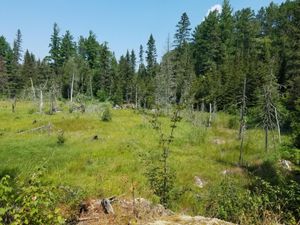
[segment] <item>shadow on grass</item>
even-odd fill
[[[226,159],[219,158],[215,160],[214,161],[216,162],[223,165],[231,167],[237,167],[239,166],[237,162],[233,162]]]
[[[17,168],[5,168],[1,170],[0,171],[0,179],[5,176],[8,175],[13,179],[15,178],[20,174],[20,170]]]
[[[272,185],[279,185],[284,183],[289,173],[281,171],[277,166],[275,162],[269,161],[264,161],[263,163],[255,165],[251,165],[245,168],[250,172],[250,173],[268,182]]]

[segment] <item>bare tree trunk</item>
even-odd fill
[[[217,107],[216,101],[214,101],[213,104],[213,119],[214,121],[216,117]]]
[[[44,90],[40,89],[40,99],[39,110],[42,115],[43,112],[43,91]]]
[[[265,151],[268,152],[268,126],[266,126],[265,129]]]
[[[239,138],[241,141],[240,148],[239,165],[241,166],[243,163],[243,159],[244,141],[244,135],[246,127],[246,122],[244,116],[245,118],[246,102],[246,83],[247,81],[245,77],[243,87],[243,93],[241,109],[240,125],[239,134]]]
[[[241,140],[242,139],[243,131],[245,124],[245,120],[244,115],[245,117],[246,103],[246,81],[247,83],[246,77],[244,80],[243,91],[242,104],[240,114],[240,123],[239,136],[239,140]]]
[[[278,108],[274,107],[275,112],[275,116],[277,127],[278,133],[279,143],[281,143],[281,134],[280,125],[278,117],[277,109]]]
[[[138,106],[138,89],[136,84],[135,89],[135,107],[137,110]]]
[[[92,100],[93,98],[93,94],[92,81],[92,76],[90,76],[90,83],[89,81],[90,85],[90,93]]]
[[[241,139],[240,148],[239,163],[240,166],[243,165],[243,157],[244,143],[244,134],[245,128],[243,128],[242,131]]]
[[[73,95],[74,81],[74,72],[72,76],[71,89],[70,98],[70,102],[73,102]]]
[[[211,125],[212,117],[212,105],[213,104],[209,103],[209,114],[208,127],[212,126]]]
[[[201,108],[201,112],[204,112],[205,110],[205,105],[203,100],[202,99]]]
[[[16,97],[14,96],[12,103],[12,113],[15,113],[16,105]]]
[[[30,78],[31,85],[33,97],[33,98],[34,103],[36,101],[36,97],[35,88],[34,87],[32,78]]]

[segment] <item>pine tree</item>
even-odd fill
[[[209,13],[209,14],[201,24],[197,26],[194,32],[193,37],[193,56],[194,56],[196,75],[203,74],[209,71],[211,71],[219,65],[221,64],[221,37],[219,23],[219,16],[217,12],[218,11],[214,11]]]
[[[147,67],[147,74],[152,77],[155,77],[156,72],[157,68],[157,55],[156,50],[155,41],[152,34],[151,34],[148,41],[147,46],[146,57]]]
[[[36,63],[35,56],[27,50],[26,51],[24,57],[24,59],[21,73],[22,75],[22,80],[26,87],[30,87],[31,83],[30,79],[31,80],[35,83],[36,83],[37,79]]]
[[[131,68],[133,72],[134,73],[135,73],[136,65],[136,58],[134,50],[132,50],[130,56],[130,60]]]
[[[61,54],[60,50],[61,44],[61,38],[59,37],[59,33],[60,31],[58,26],[57,23],[54,23],[53,30],[53,32],[51,36],[51,41],[49,45],[50,49],[49,54],[50,52],[50,57],[52,61],[52,66],[57,76],[59,74],[59,70],[62,65]]]
[[[178,23],[176,27],[177,28],[176,32],[174,36],[174,45],[175,47],[180,48],[184,45],[188,43],[191,39],[190,34],[191,29],[190,26],[190,22],[187,14],[184,12],[181,17],[181,19]]]
[[[155,95],[156,99],[156,104],[161,107],[165,108],[172,104],[176,103],[176,86],[177,88],[176,79],[174,60],[174,56],[175,58],[174,52],[171,52],[170,47],[170,39],[168,36],[167,45],[167,51],[164,55],[162,59],[162,61],[160,65],[160,70],[156,77],[155,83],[156,85]]]
[[[189,41],[191,40],[190,33],[191,29],[190,26],[190,22],[188,17],[186,13],[183,13],[180,20],[177,25],[177,30],[174,37],[175,37],[174,44],[176,46],[175,51],[175,66],[176,88],[177,88],[176,93],[176,103],[190,101],[191,99],[190,92],[193,80],[194,74],[192,60],[192,53],[190,50],[190,46]]]
[[[70,31],[67,30],[65,34],[62,38],[60,49],[60,51],[61,61],[62,65],[67,62],[70,57],[74,57],[76,53],[76,44],[73,39],[73,37],[70,32]]]
[[[8,43],[5,38],[6,37],[0,36],[0,85],[1,83],[0,89],[0,93],[3,94],[7,94],[9,93],[8,72],[9,72],[8,69],[10,65],[9,66],[9,61],[8,59],[11,51],[12,51]]]
[[[19,29],[17,30],[16,39],[15,39],[13,44],[13,48],[14,60],[15,64],[19,64],[19,62],[22,56],[22,46],[21,48],[22,40],[22,35],[20,30]]]

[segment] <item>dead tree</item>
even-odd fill
[[[12,113],[15,113],[16,107],[16,96],[14,96],[12,102]]]
[[[30,78],[32,92],[33,100],[34,103],[36,100],[36,94],[33,82],[32,78]]]
[[[208,123],[208,127],[211,127],[212,117],[212,105],[213,104],[209,103],[209,116]]]
[[[73,72],[71,84],[70,98],[70,101],[72,104],[73,100],[73,95],[74,83],[74,79],[75,77],[74,72]]]
[[[243,161],[243,157],[244,139],[244,135],[246,128],[245,114],[246,108],[246,85],[247,81],[246,77],[245,77],[243,85],[243,91],[242,102],[240,114],[240,123],[239,136],[239,140],[241,140],[240,147],[239,164],[240,165],[242,165]]]
[[[41,84],[39,89],[40,93],[40,97],[39,101],[40,99],[39,107],[39,111],[42,115],[43,111],[44,102],[43,99],[43,91],[46,87],[47,83],[47,79],[45,83],[43,86]]]
[[[56,87],[55,83],[52,83],[50,90],[49,101],[50,99],[50,110],[49,112],[51,115],[57,111],[56,102],[57,87]]]
[[[275,112],[275,116],[277,128],[278,136],[279,143],[281,143],[281,132],[280,125],[278,117],[277,109],[278,108],[274,107]]]
[[[44,105],[43,100],[43,90],[44,89],[40,88],[40,102],[39,107],[39,111],[42,115],[43,109],[43,103]]]
[[[262,116],[262,120],[263,126],[265,133],[265,151],[268,151],[269,141],[269,131],[277,127],[278,132],[280,137],[280,130],[276,107],[273,101],[273,94],[272,87],[268,85],[267,85],[263,87],[263,97]]]

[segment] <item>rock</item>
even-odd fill
[[[120,106],[116,104],[113,108],[113,109],[117,110],[122,109],[121,106]]]
[[[283,168],[289,171],[292,171],[292,162],[291,162],[287,160],[280,160],[280,163]]]
[[[212,141],[212,142],[217,145],[222,145],[226,143],[226,141],[218,138],[217,138]]]
[[[158,220],[154,222],[149,223],[146,225],[185,225],[189,224],[198,225],[235,225],[232,223],[223,221],[219,219],[213,218],[208,218],[200,216],[190,217],[192,216],[182,215],[177,215],[179,216],[174,216],[162,219],[163,220]]]
[[[105,213],[108,214],[114,214],[114,212],[113,208],[111,204],[111,201],[108,199],[102,199],[101,204]]]
[[[205,184],[205,183],[200,177],[196,176],[195,175],[194,179],[196,186],[200,187],[198,188],[203,188]]]

